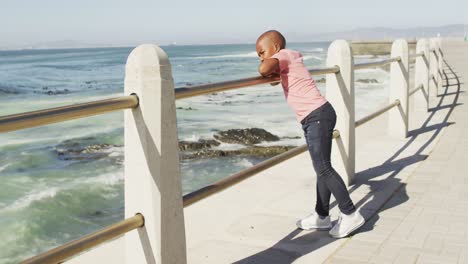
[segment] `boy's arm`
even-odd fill
[[[279,60],[275,58],[270,58],[263,60],[259,66],[258,70],[261,75],[265,77],[272,77],[272,75],[278,75],[279,71]]]

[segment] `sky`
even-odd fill
[[[0,47],[10,47],[58,41],[72,41],[108,45],[131,45],[144,42],[150,42],[164,45],[169,43],[188,44],[247,43],[255,42],[257,36],[268,29],[278,29],[290,39],[303,41],[306,35],[371,27],[385,27],[402,28],[422,26],[440,26],[450,24],[464,24],[468,11],[468,0],[462,0],[393,0],[389,1],[369,0],[336,0],[330,1],[302,0],[277,1],[257,0],[237,0],[233,1],[215,0],[172,0],[168,1],[154,0],[0,0]]]

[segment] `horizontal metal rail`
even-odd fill
[[[420,52],[420,53],[413,54],[408,57],[412,58],[423,57],[425,56],[424,52]]]
[[[183,196],[183,206],[186,207],[194,203],[210,196],[216,193],[226,189],[271,167],[306,151],[308,148],[306,144],[297,147],[289,150],[288,151],[273,157],[236,173],[228,177],[218,181],[212,184],[195,191],[187,194]],[[338,130],[334,130],[333,134],[333,138],[337,138],[340,136]]]
[[[130,108],[134,108],[138,106],[138,97],[134,95],[120,97],[96,101],[65,106],[46,109],[10,115],[0,117],[0,132],[6,132],[28,128],[66,121],[74,119],[96,115],[112,111]]]
[[[400,100],[396,99],[395,102],[378,110],[377,111],[362,118],[357,121],[355,121],[355,127],[358,127],[371,120],[377,117],[387,111],[396,106],[400,105]]]
[[[355,64],[354,66],[354,70],[357,70],[370,68],[382,66],[390,64],[394,62],[399,62],[401,61],[401,57],[394,57],[396,58],[392,58],[384,60],[372,62],[363,63]]]
[[[423,84],[420,84],[420,85],[409,92],[409,96],[413,95],[413,94],[424,87]]]
[[[75,255],[85,251],[95,246],[140,227],[144,226],[144,217],[140,214],[136,214],[136,215],[118,223],[109,226],[90,234],[76,240],[71,241],[60,246],[23,261],[21,264],[54,264],[59,263]]]
[[[201,95],[217,92],[230,90],[244,87],[270,83],[279,82],[280,78],[279,77],[267,78],[260,76],[256,76],[258,77],[253,77],[235,80],[215,83],[181,87],[175,89],[175,98],[178,99],[188,98]],[[310,69],[309,72],[312,75],[334,74],[339,72],[340,70],[338,66],[333,66],[335,67],[326,68]]]

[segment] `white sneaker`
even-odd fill
[[[338,221],[329,232],[330,235],[335,238],[342,238],[347,236],[352,232],[356,230],[360,227],[365,223],[365,220],[361,214],[356,210],[353,214],[349,215],[348,215],[341,213],[339,217]]]
[[[329,230],[332,226],[331,221],[329,216],[324,217],[326,218],[321,219],[317,213],[313,212],[304,218],[297,221],[296,223],[297,227],[302,229],[305,230],[310,230],[314,229],[321,230]]]

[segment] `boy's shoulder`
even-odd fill
[[[302,55],[299,51],[290,49],[283,49],[278,52],[283,52],[283,53],[288,55],[289,57],[293,59],[296,58],[302,57]]]
[[[298,51],[290,49],[285,48],[283,49],[282,49],[278,52],[282,52],[285,53],[289,55],[297,56],[298,57],[302,57],[302,54]]]

